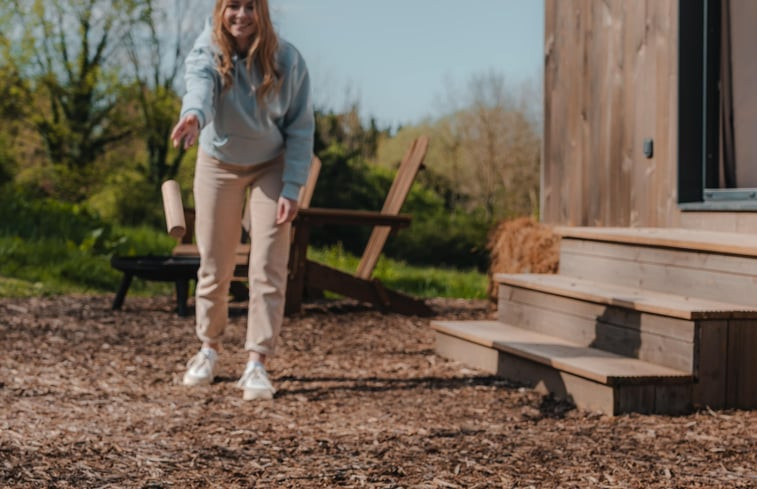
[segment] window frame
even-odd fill
[[[721,0],[679,0],[678,142],[678,206],[684,211],[757,211],[757,188],[745,188],[725,189],[713,188],[712,182],[717,182],[719,156],[720,64]],[[691,144],[692,140],[702,144]]]

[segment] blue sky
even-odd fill
[[[425,117],[441,115],[440,99],[446,96],[448,85],[464,86],[471,76],[492,71],[503,74],[508,85],[518,85],[528,80],[539,84],[542,70],[544,19],[543,0],[270,0],[274,21],[281,35],[291,42],[302,52],[310,68],[316,103],[338,110],[344,108],[349,101],[359,100],[362,116],[374,116],[383,126],[417,122]]]

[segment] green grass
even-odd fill
[[[9,297],[71,293],[95,293],[115,291],[121,279],[121,273],[109,267],[111,255],[166,254],[176,242],[164,232],[146,227],[123,228],[104,221],[100,217],[81,206],[45,198],[32,197],[6,185],[0,191],[0,296]],[[166,284],[150,283],[136,280],[130,292],[151,294],[171,290]]]
[[[33,282],[24,280],[8,278],[0,276],[0,297],[34,297],[46,295],[44,284],[40,282]]]
[[[175,243],[173,239],[158,231],[147,228],[120,228],[111,232],[106,240],[98,227],[78,243],[60,238],[23,238],[16,236],[0,236],[0,297],[19,297],[73,293],[96,293],[115,292],[122,277],[122,273],[110,267],[110,255],[115,254],[127,255],[144,254],[167,254]],[[170,293],[172,286],[166,283],[148,282],[136,279],[128,293],[147,295]]]
[[[398,290],[418,297],[429,298],[436,297],[482,299],[487,297],[487,289],[488,283],[486,275],[474,270],[462,270],[442,268],[412,266],[400,261],[392,260],[382,256],[379,261],[374,272],[374,277],[379,279],[389,288]],[[358,258],[347,253],[339,245],[324,249],[309,248],[308,257],[319,262],[350,273],[356,270],[359,262]]]
[[[36,200],[10,192],[0,195],[0,297],[15,297],[77,293],[114,293],[123,275],[110,266],[110,256],[167,255],[176,242],[164,230],[147,227],[122,227],[108,223],[78,206],[48,199]],[[487,277],[476,271],[413,266],[381,257],[373,275],[390,288],[421,297],[486,298]],[[324,249],[309,249],[309,255],[317,261],[348,272],[356,270],[359,259],[345,252],[340,245]],[[147,295],[171,293],[172,285],[167,283],[150,282],[135,279],[128,293]]]
[[[110,266],[110,255],[94,253],[86,243],[77,245],[73,242],[47,238],[34,240],[15,237],[0,237],[0,297],[20,297],[53,295],[71,293],[114,293],[122,277],[121,273]],[[420,297],[486,298],[487,277],[480,272],[414,266],[382,257],[377,265],[374,275],[388,287]],[[126,239],[119,241],[124,254],[164,254],[169,252],[174,240],[161,235],[161,231],[146,229],[124,229],[119,230]],[[337,246],[325,249],[309,249],[309,256],[315,260],[348,272],[353,272],[357,267],[358,259]],[[172,284],[152,282],[135,279],[128,293],[138,295],[172,294]]]

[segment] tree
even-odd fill
[[[537,214],[538,206],[540,140],[539,124],[532,107],[539,104],[526,85],[518,92],[507,85],[500,74],[489,72],[471,78],[466,88],[458,89],[450,84],[446,113],[435,120],[429,120],[414,126],[406,126],[392,138],[383,138],[379,145],[376,160],[381,166],[392,166],[401,158],[403,149],[414,138],[423,133],[431,135],[431,143],[426,159],[426,170],[419,175],[419,180],[443,197],[448,209],[464,208],[470,211],[481,209],[490,221],[507,217]]]
[[[127,34],[126,45],[128,54],[134,73],[135,96],[142,120],[147,156],[147,161],[144,169],[147,180],[157,189],[164,180],[176,177],[187,151],[181,146],[174,151],[171,146],[169,136],[179,112],[179,98],[177,94],[178,79],[185,58],[192,45],[193,38],[198,34],[202,17],[189,15],[200,7],[197,0],[145,0],[140,23]]]
[[[26,86],[17,69],[8,62],[10,50],[10,41],[3,33],[5,29],[0,29],[0,118],[1,122],[0,127],[0,185],[11,181],[17,165],[18,136],[21,128],[23,118],[27,115],[29,102]],[[3,15],[0,19],[0,28],[8,26]]]
[[[119,51],[122,41],[141,14],[142,1],[137,0],[12,0],[11,19],[17,27],[9,32],[8,38],[13,45],[9,50],[10,62],[25,81],[29,96],[37,105],[30,111],[29,121],[40,135],[51,162],[64,172],[63,178],[75,180],[69,184],[75,200],[86,196],[86,188],[81,188],[79,180],[111,144],[122,140],[131,134],[133,127],[127,111],[123,110],[124,88],[121,82],[123,59]]]
[[[359,156],[363,158],[375,158],[380,139],[389,135],[389,128],[380,129],[377,125],[375,119],[371,118],[367,129],[362,124],[358,103],[352,103],[346,111],[338,113],[332,111],[326,112],[316,108],[315,115],[316,124],[315,133],[314,152],[318,154],[335,144],[339,145],[351,156]]]
[[[493,217],[531,215],[538,209],[539,159],[539,138],[532,123],[528,120],[524,112],[509,96],[503,77],[492,72],[472,78],[469,85],[469,104],[466,110],[457,112],[453,132],[458,137],[453,139],[453,145],[463,144],[463,163],[459,166],[471,169],[470,191],[478,195],[488,215]]]

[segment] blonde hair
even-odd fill
[[[255,30],[253,42],[246,54],[246,64],[248,71],[255,62],[262,75],[262,81],[257,90],[256,97],[259,103],[264,103],[267,96],[280,89],[282,81],[276,59],[279,43],[270,16],[268,0],[254,0],[254,18]],[[226,29],[223,24],[223,14],[229,0],[217,0],[215,6],[213,14],[213,40],[221,51],[217,61],[217,69],[222,79],[224,90],[230,89],[233,81],[232,73],[233,69],[232,57],[236,49],[235,39]]]

